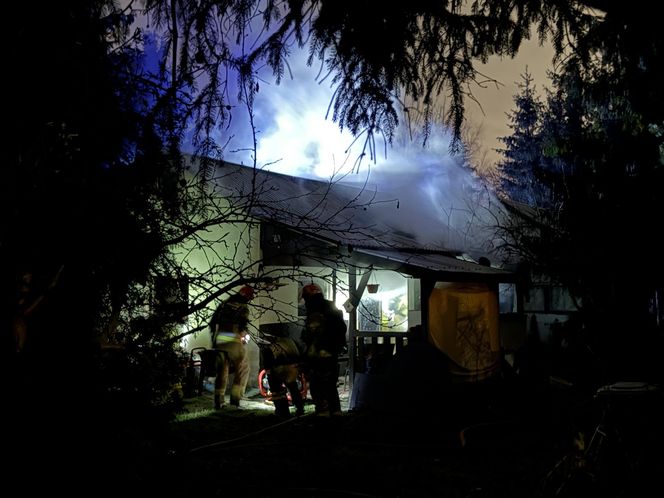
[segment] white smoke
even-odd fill
[[[326,118],[326,112],[332,96],[332,89],[327,81],[320,81],[318,69],[306,65],[306,53],[301,50],[293,50],[293,54],[289,60],[289,72],[280,83],[276,84],[269,68],[265,68],[261,73],[262,80],[259,92],[254,101],[254,124],[257,137],[256,165],[268,170],[281,173],[312,178],[327,178],[348,171],[350,162],[358,147],[350,147],[354,139],[349,132],[340,130],[337,124]],[[232,131],[234,138],[225,154],[225,160],[242,164],[253,164],[253,153],[250,149],[252,131],[245,109],[244,116],[234,113]],[[238,110],[243,110],[239,105]]]
[[[431,249],[445,249],[466,253],[476,258],[490,251],[493,215],[490,211],[495,200],[491,192],[466,164],[463,155],[454,156],[449,154],[451,135],[440,128],[430,136],[426,146],[422,145],[421,137],[396,145],[389,149],[387,157],[381,159],[371,166],[368,179],[380,191],[389,192],[398,202],[371,210],[387,224],[402,232],[415,238],[419,244]],[[361,173],[356,175],[360,181],[364,179]]]
[[[405,139],[406,133],[397,133],[401,138],[387,148],[379,141],[375,161],[365,158],[358,169],[356,161],[362,152],[363,138],[354,143],[354,137],[349,132],[341,130],[326,114],[334,91],[326,81],[317,81],[318,69],[307,66],[304,52],[294,52],[289,61],[292,74],[277,85],[268,71],[255,100],[254,113],[257,138],[256,164],[268,170],[291,175],[324,180],[333,179],[356,185],[367,183],[379,191],[389,193],[396,202],[372,206],[371,213],[396,230],[415,238],[419,244],[434,249],[445,249],[467,253],[476,258],[487,253],[490,247],[492,216],[489,210],[495,200],[490,192],[467,166],[463,155],[450,156],[451,134],[444,131],[442,125],[436,127],[424,146],[421,134]],[[244,145],[226,153],[225,160],[242,164],[252,164],[253,152],[247,150],[251,140],[251,130],[246,119],[243,124],[234,113],[234,142],[245,141]]]
[[[307,51],[293,47],[284,79],[277,85],[270,68],[264,67],[260,73],[260,89],[254,100],[252,127],[248,108],[239,100],[232,103],[232,119],[228,127],[217,132],[216,139],[219,144],[226,144],[223,157],[226,161],[247,165],[256,165],[269,171],[322,180],[340,180],[357,185],[368,183],[379,191],[388,193],[398,201],[382,205],[372,206],[371,213],[396,230],[415,238],[419,244],[435,249],[446,249],[477,255],[487,254],[491,234],[487,227],[493,222],[488,210],[495,199],[465,164],[463,156],[450,156],[449,149],[451,135],[438,125],[423,147],[421,135],[406,140],[407,133],[397,133],[401,138],[388,148],[377,138],[375,158],[364,158],[358,170],[356,161],[361,155],[364,142],[362,136],[358,141],[347,131],[341,130],[327,115],[333,93],[329,80],[321,76],[320,68],[306,65]],[[239,88],[234,87],[226,94],[231,97],[241,94]],[[236,84],[237,78],[231,74],[228,82],[231,87]],[[254,151],[254,131],[257,145]]]

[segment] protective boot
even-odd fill
[[[289,404],[288,400],[285,395],[276,398],[274,396],[272,399],[274,404],[275,410],[275,416],[282,418],[289,418],[290,416]]]
[[[242,397],[242,389],[238,385],[234,383],[231,387],[230,399],[230,403],[232,406],[239,407],[240,405],[240,401]]]
[[[304,415],[304,401],[300,392],[299,387],[296,382],[292,382],[287,385],[288,390],[291,396],[292,403],[296,409],[296,415],[299,416]]]
[[[224,405],[224,397],[227,386],[229,374],[229,363],[227,359],[225,351],[218,351],[216,364],[217,368],[215,381],[214,400],[214,405],[216,410],[222,409]]]

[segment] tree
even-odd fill
[[[75,344],[89,344],[89,331],[95,327],[102,301],[121,301],[129,283],[143,279],[151,262],[162,254],[162,233],[153,222],[159,211],[177,211],[176,173],[161,152],[161,140],[143,105],[148,90],[139,80],[140,54],[122,46],[130,20],[109,1],[75,2],[66,8],[46,6],[35,15],[29,25],[12,27],[14,49],[7,63],[17,72],[9,90],[14,104],[7,116],[14,125],[8,130],[7,165],[2,184],[2,229],[0,241],[3,258],[4,310],[11,310],[15,284],[25,272],[34,275],[32,292],[45,293],[56,273],[61,272],[55,290],[44,296],[42,309],[49,317],[49,324],[41,324],[39,316],[32,317],[35,332],[45,334],[29,346],[38,346],[44,356],[65,336]],[[17,19],[29,16],[26,7],[16,6]]]
[[[499,151],[506,157],[498,166],[500,173],[500,189],[503,194],[515,201],[531,205],[536,203],[536,197],[540,188],[536,176],[540,168],[539,163],[541,159],[541,145],[537,142],[540,133],[542,106],[536,94],[531,75],[526,71],[522,76],[522,83],[518,84],[520,92],[514,97],[515,111],[508,115],[510,122],[510,127],[513,131],[512,135],[500,139],[505,145],[505,149]]]
[[[59,458],[50,461],[43,478],[56,488],[74,466],[78,472],[95,471],[124,443],[132,445],[127,426],[159,423],[166,415],[157,400],[165,391],[174,355],[162,346],[158,334],[141,341],[142,352],[135,341],[123,356],[102,353],[97,339],[122,308],[133,302],[133,289],[146,281],[154,264],[167,257],[160,220],[179,212],[178,174],[165,155],[157,117],[148,111],[154,88],[141,78],[142,54],[131,47],[130,15],[107,0],[85,1],[56,5],[13,4],[4,11],[10,21],[4,31],[9,49],[4,63],[13,76],[6,81],[7,95],[3,177],[0,186],[0,319],[3,388],[12,430],[5,444],[14,457],[9,471],[29,489],[34,476],[18,473],[31,468],[35,457],[46,447],[59,447]],[[119,397],[118,385],[126,388]]]
[[[522,42],[530,37],[532,27],[536,26],[540,41],[550,36],[560,52],[567,34],[574,35],[596,19],[583,12],[584,4],[573,1],[548,2],[498,1],[393,2],[376,7],[375,3],[321,0],[279,2],[272,0],[236,2],[156,0],[145,0],[145,10],[154,25],[162,29],[166,49],[163,67],[168,69],[172,88],[190,108],[196,123],[196,134],[201,151],[208,153],[215,148],[209,139],[215,126],[227,126],[233,104],[232,94],[236,92],[249,105],[259,88],[258,69],[264,62],[271,67],[278,83],[287,73],[289,55],[293,46],[309,47],[309,64],[320,64],[320,82],[328,78],[335,91],[330,110],[333,119],[356,136],[365,136],[365,153],[373,154],[377,135],[391,140],[398,121],[398,112],[405,97],[419,102],[427,114],[434,108],[438,96],[444,94],[451,99],[445,122],[453,129],[456,139],[460,137],[466,98],[473,98],[472,85],[494,81],[476,70],[475,63],[486,61],[490,55],[515,56]],[[228,73],[238,73],[238,85],[235,89],[227,78]],[[426,118],[425,129],[432,123]]]
[[[658,81],[649,52],[662,43],[635,31],[628,16],[625,25],[608,14],[603,29],[613,28],[621,32],[620,43],[633,48],[615,51],[609,46],[586,63],[574,57],[553,79],[553,89],[548,96],[540,130],[529,142],[539,153],[540,160],[532,164],[521,162],[538,180],[538,189],[545,193],[543,200],[529,199],[530,207],[519,209],[515,223],[500,227],[509,246],[537,272],[550,276],[570,289],[580,306],[590,341],[607,366],[605,374],[616,380],[620,375],[659,380],[662,374],[650,352],[657,349],[661,336],[661,309],[656,304],[661,298],[664,276],[662,264],[656,256],[663,248],[653,229],[659,222],[661,210],[658,199],[664,186],[662,143],[656,119],[658,104],[647,107],[641,98],[643,92],[652,94],[651,81]],[[635,268],[632,258],[643,250],[652,255],[646,272]],[[643,49],[637,60],[628,55],[637,45]],[[523,125],[516,127],[514,137],[522,136],[518,128],[529,129]]]

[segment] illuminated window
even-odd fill
[[[408,328],[408,315],[409,307],[407,278],[397,272],[385,270],[375,270],[370,278],[357,310],[357,329],[361,331],[384,331],[405,332]]]

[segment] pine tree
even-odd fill
[[[505,244],[533,269],[570,290],[583,313],[584,332],[595,352],[613,376],[660,379],[664,376],[658,360],[649,355],[660,348],[661,334],[661,296],[664,283],[662,263],[656,255],[662,254],[662,243],[656,228],[661,222],[661,191],[664,181],[661,157],[661,138],[652,114],[659,104],[654,102],[651,109],[644,107],[638,89],[649,86],[629,71],[620,71],[610,59],[596,59],[586,71],[578,71],[579,64],[566,65],[552,80],[554,89],[548,94],[533,142],[523,139],[532,136],[528,119],[518,121],[519,112],[513,114],[514,134],[508,138],[508,159],[522,158],[521,150],[530,150],[523,144],[538,143],[540,155],[533,168],[542,198],[530,205],[536,209],[523,210],[502,230],[509,242]],[[644,251],[652,255],[646,271],[639,269],[630,258]],[[513,163],[506,163],[512,172],[516,169]],[[643,72],[655,69],[644,64]]]
[[[539,200],[537,175],[542,166],[542,148],[540,134],[543,105],[536,93],[533,83],[533,79],[526,69],[518,86],[520,92],[514,96],[515,109],[508,116],[513,134],[499,139],[505,144],[505,149],[499,149],[503,154],[505,159],[499,163],[500,173],[500,191],[511,200],[530,205],[535,205]]]

